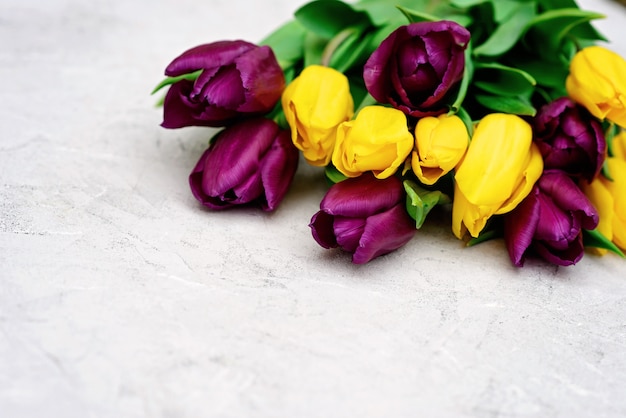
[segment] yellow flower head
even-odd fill
[[[332,157],[332,162],[341,173],[348,177],[356,177],[365,172],[371,170],[377,178],[383,179],[392,175],[405,160],[413,148],[413,137],[408,129],[406,117],[404,113],[396,109],[380,106],[369,106],[363,108],[354,120],[342,123],[337,130],[337,138],[335,147]]]
[[[626,192],[626,160],[614,157],[608,157],[606,162],[613,181],[610,180],[601,175],[599,176],[590,183],[582,182],[581,188],[597,210],[599,215],[599,223],[597,229],[606,237],[612,241],[621,249],[626,251]],[[606,253],[606,250],[598,249],[599,254]]]
[[[506,114],[490,114],[481,120],[475,131],[466,154],[455,171],[455,191],[453,203],[452,226],[454,234],[459,238],[463,236],[465,227],[473,237],[477,237],[484,227],[487,221],[492,215],[506,213],[514,209],[529,193],[543,171],[543,161],[539,149],[532,141],[532,131],[530,125],[518,116]]]
[[[592,46],[580,50],[573,58],[570,65],[570,73],[566,80],[566,89],[571,98],[585,107],[596,117],[602,120],[607,119],[621,126],[626,128],[626,61],[619,55],[601,46]]]
[[[415,140],[416,148],[412,154],[411,165],[414,173],[423,184],[432,185],[456,166],[465,154],[469,143],[469,137],[466,127],[458,116],[441,115],[437,117],[425,117],[419,120],[415,129]]]
[[[354,112],[354,106],[347,77],[340,72],[331,68],[316,65],[307,67],[286,88],[282,96],[282,107],[291,130],[293,144],[303,152],[303,156],[313,166],[326,166],[330,161],[335,141],[337,127],[343,122],[351,119]]]

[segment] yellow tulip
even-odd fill
[[[414,173],[423,184],[432,185],[456,166],[465,154],[469,143],[469,136],[463,121],[456,115],[451,116],[441,115],[437,117],[425,117],[419,120],[415,129],[415,140],[416,148],[412,153],[411,165]]]
[[[477,126],[465,156],[457,168],[455,174],[455,191],[453,203],[452,224],[453,233],[461,239],[467,229],[474,238],[478,236],[492,215],[506,213],[514,209],[529,193],[543,171],[543,161],[539,149],[532,141],[532,131],[530,125],[518,116],[506,114],[490,114],[482,119]]]
[[[570,64],[570,73],[566,80],[566,89],[571,98],[588,109],[591,114],[602,120],[607,119],[621,126],[626,128],[626,61],[619,55],[601,46],[591,46],[581,50],[575,55]]]
[[[581,188],[597,210],[599,215],[599,223],[597,229],[607,238],[612,241],[621,249],[626,251],[626,192],[626,160],[618,158],[610,157],[605,160],[613,180],[612,182],[600,174],[592,183],[581,182]],[[606,250],[598,249],[599,254],[606,253]]]
[[[334,146],[337,127],[343,122],[351,119],[354,113],[353,99],[350,93],[348,80],[345,75],[332,68],[314,65],[306,67],[286,88],[282,96],[282,106],[287,121],[291,129],[292,140],[295,146],[303,152],[303,156],[312,166],[326,166],[330,161]]]
[[[338,129],[336,143],[332,158],[333,165],[343,174],[348,177],[356,177],[367,171],[372,171],[377,178],[384,179],[394,174],[398,168],[406,159],[412,150],[414,139],[408,129],[406,117],[404,113],[396,109],[380,106],[367,106],[360,111],[355,119],[341,124]]]

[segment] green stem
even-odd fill
[[[346,28],[333,37],[328,43],[324,49],[321,59],[321,66],[329,66],[334,53],[339,46],[350,36],[355,33],[356,29],[354,28]]]

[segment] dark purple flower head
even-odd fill
[[[437,115],[446,111],[445,102],[446,96],[450,91],[463,78],[465,62],[464,52],[470,40],[470,34],[468,30],[453,21],[439,21],[435,22],[420,22],[400,27],[385,39],[369,58],[364,67],[364,81],[369,92],[378,102],[387,103],[409,115],[419,117]]]
[[[271,49],[267,46],[258,46],[241,40],[237,41],[223,41],[197,46],[185,52],[169,64],[165,72],[166,76],[175,77],[202,70],[195,81],[181,80],[171,85],[164,102],[164,119],[162,126],[166,128],[178,128],[186,126],[226,126],[244,115],[259,115],[270,111],[280,98],[285,85],[284,75]]]
[[[296,171],[299,156],[298,151],[292,144],[289,131],[280,129],[275,122],[261,117],[242,121],[223,130],[208,149],[202,155],[189,177],[190,186],[193,194],[202,204],[212,209],[224,209],[237,205],[252,204],[260,206],[263,210],[270,211],[274,210],[284,197]]]
[[[383,179],[377,179],[369,172],[358,177],[345,180],[332,186],[320,204],[320,210],[312,217],[310,225],[314,239],[324,248],[333,248],[338,247],[353,254],[352,261],[357,264],[366,263],[376,257],[398,249],[409,241],[416,232],[414,221],[410,218],[405,209],[405,194],[401,181],[394,177]]]
[[[522,266],[527,252],[531,250],[546,260],[554,264],[565,266],[575,264],[582,258],[584,251],[581,229],[591,230],[596,228],[599,220],[599,216],[595,208],[571,178],[564,172],[560,170],[546,170],[528,195],[516,209],[505,216],[505,240],[512,262],[517,266]]]
[[[600,123],[583,107],[577,104],[568,98],[564,97],[543,106],[539,111],[533,122],[534,140],[538,145],[544,159],[544,165],[546,169],[560,169],[575,177],[582,177],[590,181],[599,173],[605,158],[607,144]]]

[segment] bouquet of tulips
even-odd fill
[[[403,246],[415,235],[435,207],[450,215],[452,233],[470,246],[494,237],[503,237],[513,265],[522,266],[527,255],[538,256],[556,265],[573,265],[581,259],[586,249],[601,254],[611,251],[623,257],[626,244],[626,60],[600,44],[606,40],[590,23],[602,15],[580,9],[574,0],[400,0],[361,0],[350,4],[339,0],[315,0],[296,10],[295,17],[257,44],[240,40],[227,40],[204,44],[185,51],[167,66],[164,80],[154,91],[168,87],[162,103],[165,129],[193,126],[224,127],[213,138],[188,178],[192,193],[206,208],[219,210],[247,204],[272,212],[286,195],[300,160],[324,170],[330,188],[310,221],[313,238],[324,248],[340,248],[352,254],[353,263],[364,263]]]

